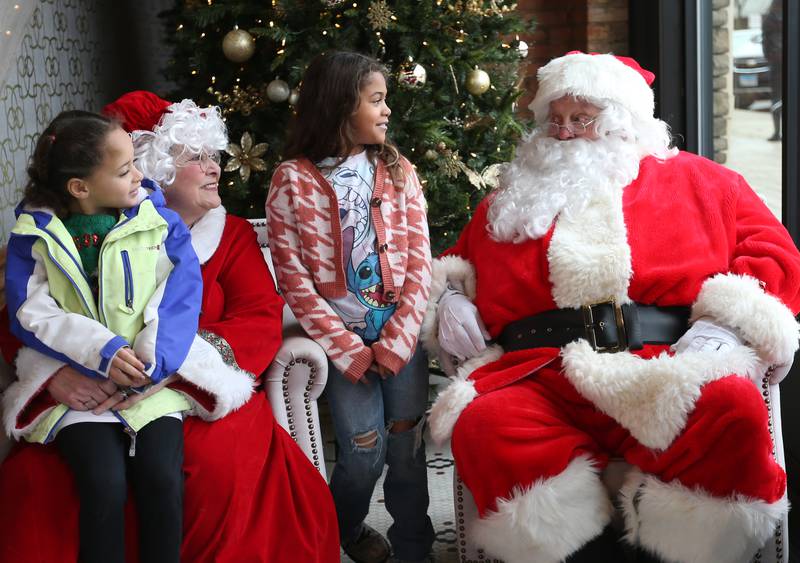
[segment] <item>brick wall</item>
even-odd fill
[[[628,28],[629,0],[588,0],[587,23],[587,49],[592,52],[609,52],[619,55],[629,55]]]
[[[529,44],[529,55],[522,70],[524,74],[523,83],[527,93],[519,100],[519,116],[524,119],[532,119],[532,114],[526,109],[536,92],[536,70],[552,58],[562,55],[571,50],[577,50],[599,52],[611,52],[622,55],[628,54],[628,0],[519,0],[517,9],[523,17],[534,20],[536,24],[534,33],[520,37]]]
[[[716,162],[724,164],[727,160],[728,139],[727,134],[728,122],[731,116],[732,68],[732,58],[730,50],[730,29],[732,29],[732,11],[730,7],[730,0],[714,0],[712,6],[713,10],[712,31],[713,66],[713,144],[714,152],[713,157]]]
[[[550,60],[571,50],[587,50],[587,8],[588,0],[519,0],[517,6],[519,12],[523,17],[535,20],[536,26],[532,34],[520,37],[529,44],[529,54],[521,70],[524,74],[523,84],[527,92],[518,102],[519,116],[524,119],[533,119],[532,113],[526,110],[536,91],[536,70]]]

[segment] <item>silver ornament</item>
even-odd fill
[[[425,85],[427,77],[426,69],[420,64],[409,61],[401,65],[397,75],[398,82],[400,86],[411,89],[416,89],[421,88]]]
[[[527,58],[529,50],[529,46],[528,45],[525,41],[521,40],[519,40],[518,45],[517,47],[520,58],[523,59]]]
[[[290,98],[291,91],[287,83],[280,79],[275,79],[268,84],[266,92],[267,98],[274,103],[281,103],[286,101]]]

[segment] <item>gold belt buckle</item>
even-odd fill
[[[593,349],[599,352],[609,352],[611,353],[626,350],[628,345],[623,313],[621,307],[613,298],[609,300],[588,305],[582,305],[581,309],[583,317],[585,333],[589,342]],[[612,346],[598,346],[597,342],[596,329],[604,330],[604,322],[599,320],[599,327],[596,325],[592,308],[600,305],[611,305],[614,311],[615,325],[617,332],[617,343]]]

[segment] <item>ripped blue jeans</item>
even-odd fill
[[[396,557],[414,561],[428,556],[434,540],[434,531],[427,511],[429,503],[424,443],[422,437],[428,393],[428,367],[427,356],[420,346],[410,361],[397,376],[384,379],[371,371],[366,374],[369,384],[351,382],[329,362],[329,376],[325,391],[331,409],[338,447],[338,455],[330,481],[330,487],[336,507],[342,544],[355,539],[368,512],[373,489],[387,463],[388,469],[384,484],[385,507],[394,520],[387,535]],[[391,432],[394,421],[418,421],[410,430]]]

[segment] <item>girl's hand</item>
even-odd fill
[[[104,402],[117,391],[117,387],[113,381],[107,380],[95,379],[82,374],[70,366],[63,366],[55,374],[47,384],[47,389],[53,399],[77,411],[87,411],[96,407]]]
[[[369,370],[378,374],[382,379],[387,379],[395,374],[389,369],[383,366],[377,362],[374,362]]]
[[[112,360],[112,365],[109,371],[109,378],[120,387],[128,387],[132,386],[137,387],[148,384],[150,380],[144,372],[145,366],[131,349],[127,347],[122,347],[116,354]]]
[[[108,410],[118,411],[128,409],[140,401],[149,396],[162,389],[177,379],[177,374],[173,374],[164,379],[157,384],[151,386],[145,391],[141,393],[132,392],[127,388],[121,388],[116,390],[108,399],[93,410],[93,414],[99,415]]]

